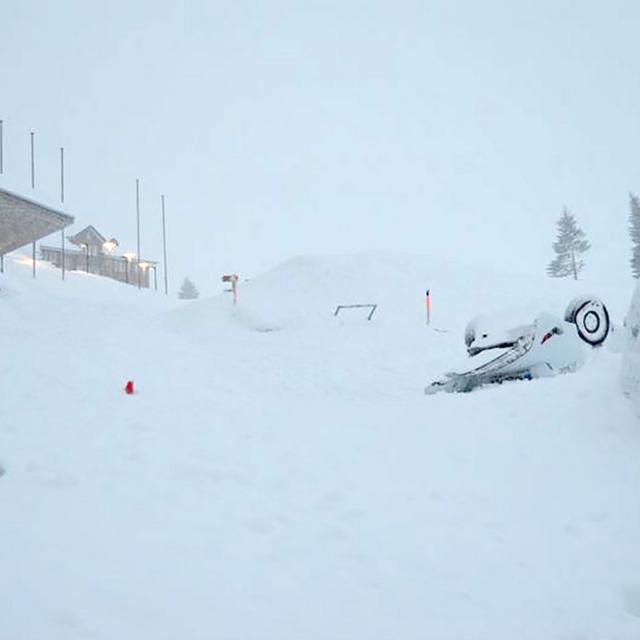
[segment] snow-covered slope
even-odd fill
[[[464,395],[423,396],[423,386],[464,356],[462,333],[466,320],[480,312],[506,311],[523,317],[543,309],[560,314],[573,294],[592,290],[607,301],[615,321],[620,323],[629,292],[623,284],[562,282],[477,271],[416,256],[369,255],[298,258],[241,285],[239,306],[233,308],[229,294],[184,303],[79,273],[60,283],[57,273],[43,267],[33,282],[27,265],[11,261],[0,281],[0,464],[6,471],[0,479],[0,639],[19,640],[99,638],[174,639],[388,639],[637,638],[640,634],[640,513],[638,509],[640,433],[634,408],[619,390],[619,356],[601,348],[578,373],[550,380],[506,384]],[[380,305],[371,323],[359,309],[332,316],[337,304],[372,303]],[[429,287],[433,296],[432,327],[425,324],[424,292]],[[127,379],[134,379],[139,392],[130,398],[122,390]]]
[[[625,318],[625,329],[624,336],[625,340],[624,349],[624,355],[622,365],[622,385],[625,392],[634,403],[640,408],[640,285],[637,285],[633,293],[629,310]]]

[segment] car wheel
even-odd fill
[[[606,339],[610,330],[610,320],[608,312],[603,302],[597,298],[591,297],[582,297],[572,300],[569,304],[565,312],[565,320],[575,325],[579,336],[583,341],[593,346],[601,345]]]

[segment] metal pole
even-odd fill
[[[64,191],[65,187],[64,180],[64,147],[60,147],[60,184],[61,202],[64,203]]]
[[[31,185],[32,189],[35,189],[35,165],[34,142],[34,132],[30,132],[30,139],[31,161]],[[35,240],[32,244],[32,255],[33,277],[35,280],[36,276],[36,245]]]
[[[4,121],[0,120],[0,175],[1,173],[2,175],[4,166],[3,165],[3,122]]]
[[[4,255],[0,255],[0,273],[4,273]]]
[[[154,290],[157,291],[157,269],[156,265],[153,266],[154,278]]]
[[[30,139],[31,161],[31,185],[32,189],[35,189],[35,165],[34,142],[34,132],[30,132]]]
[[[168,285],[167,262],[166,239],[166,229],[165,206],[165,197],[164,195],[161,196],[162,212],[162,219],[163,241],[164,270],[165,291],[165,295],[168,295]]]
[[[136,264],[137,268],[137,276],[138,288],[141,288],[140,261],[140,219],[139,196],[139,179],[136,179],[136,205],[137,227],[137,260]]]
[[[64,203],[64,149],[62,146],[60,149],[60,192],[61,202]],[[61,260],[62,280],[65,280],[65,244],[64,229],[61,232]]]

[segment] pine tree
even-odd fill
[[[632,245],[631,269],[634,278],[640,278],[640,198],[630,193],[630,206],[629,229]]]
[[[178,298],[183,299],[197,299],[199,296],[199,292],[191,280],[187,277],[185,277],[180,289],[178,293]]]
[[[584,263],[579,257],[591,247],[583,230],[578,227],[574,216],[564,207],[562,215],[557,223],[557,236],[553,246],[556,256],[547,267],[547,274],[552,277],[565,277],[571,275],[577,280],[578,274],[584,267]]]

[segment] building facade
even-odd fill
[[[148,260],[141,260],[132,254],[117,255],[116,251],[119,244],[114,239],[108,240],[92,226],[90,225],[74,235],[68,237],[69,242],[77,248],[65,248],[64,253],[61,247],[40,246],[41,257],[55,266],[71,271],[83,271],[144,288],[152,286],[157,290],[157,262]]]

